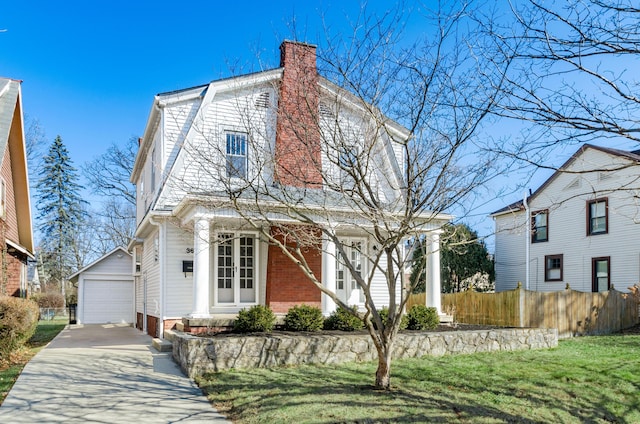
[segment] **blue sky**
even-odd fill
[[[361,9],[358,1],[262,1],[222,2],[198,0],[185,2],[165,1],[34,1],[25,0],[4,3],[0,17],[0,66],[0,76],[23,80],[23,107],[26,115],[39,121],[49,143],[58,133],[63,139],[77,168],[103,152],[112,142],[123,143],[132,136],[142,136],[153,97],[156,93],[199,85],[232,74],[231,68],[253,71],[277,66],[281,40],[294,38],[314,43],[322,39],[323,25],[327,25],[332,33],[347,32]],[[491,233],[492,221],[485,214],[517,199],[511,198],[490,203],[476,214],[474,226],[483,234]],[[416,8],[404,34],[409,37],[425,37],[425,27]],[[368,12],[382,14],[396,2],[377,0],[368,2]],[[542,173],[532,182],[539,185],[550,173]],[[618,144],[610,147],[629,147]]]
[[[23,101],[25,114],[40,121],[49,140],[60,134],[77,166],[100,153],[112,142],[121,142],[132,136],[142,134],[153,96],[157,93],[201,84],[230,74],[230,65],[240,65],[244,69],[259,70],[258,54],[270,66],[276,65],[278,47],[282,39],[292,37],[291,20],[295,16],[299,36],[314,41],[322,29],[321,13],[328,13],[327,20],[342,26],[359,10],[358,2],[302,2],[290,1],[268,2],[237,2],[189,1],[188,5],[167,1],[105,1],[87,2],[71,1],[26,1],[5,3],[0,20],[0,50],[2,54],[0,76],[23,80]]]

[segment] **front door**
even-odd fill
[[[257,298],[257,241],[254,234],[220,233],[218,237],[217,246],[217,282],[216,287],[218,304],[236,304],[240,303],[249,304],[255,303]]]
[[[356,305],[363,302],[363,296],[362,291],[358,285],[355,277],[348,267],[345,259],[338,251],[336,265],[336,289],[338,297],[344,302],[349,305]],[[363,268],[362,251],[365,242],[361,240],[344,239],[342,243],[346,256],[352,265],[357,275],[362,275]]]

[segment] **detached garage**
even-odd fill
[[[124,248],[119,247],[71,276],[70,281],[78,284],[78,308],[77,312],[78,324],[134,323],[134,280],[132,274],[132,257]]]

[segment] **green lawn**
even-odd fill
[[[24,367],[31,358],[57,335],[66,325],[69,320],[40,321],[38,325],[35,333],[24,348],[13,354],[10,358],[0,361],[0,405],[5,398]]]
[[[235,370],[208,375],[199,381],[213,403],[230,418],[239,423],[287,423],[291,422],[318,423],[349,422],[369,423],[378,422],[454,422],[487,423],[512,422],[536,423],[545,422],[604,422],[640,423],[640,335],[585,337],[560,342],[560,347],[550,350],[492,353],[431,358],[396,360],[392,366],[392,392],[379,392],[371,389],[375,368],[375,363],[349,364],[334,366],[305,366],[275,369]]]

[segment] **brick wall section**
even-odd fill
[[[316,65],[316,46],[288,41],[284,41],[281,46],[281,65],[284,69],[280,87],[276,133],[276,146],[275,151],[276,161],[275,178],[281,185],[299,187],[318,187],[322,186],[320,136],[318,122],[318,77]]]
[[[136,315],[136,327],[137,329],[142,331],[143,329],[143,314],[139,312],[137,312]]]
[[[152,337],[158,337],[158,323],[159,319],[158,318],[153,316],[147,315],[147,334]]]
[[[18,252],[17,251],[15,256],[9,253],[6,255],[7,267],[7,293],[9,296],[20,297],[22,296],[20,289],[22,270],[26,265],[26,257]],[[23,273],[26,281],[26,269]]]
[[[294,262],[286,256],[278,246],[269,245],[266,285],[266,304],[276,313],[286,313],[292,306],[304,304],[321,307],[321,292]],[[308,249],[304,256],[316,277],[321,281],[322,259],[321,249]],[[277,240],[283,241],[283,236],[276,235]],[[272,235],[277,230],[272,228]]]

